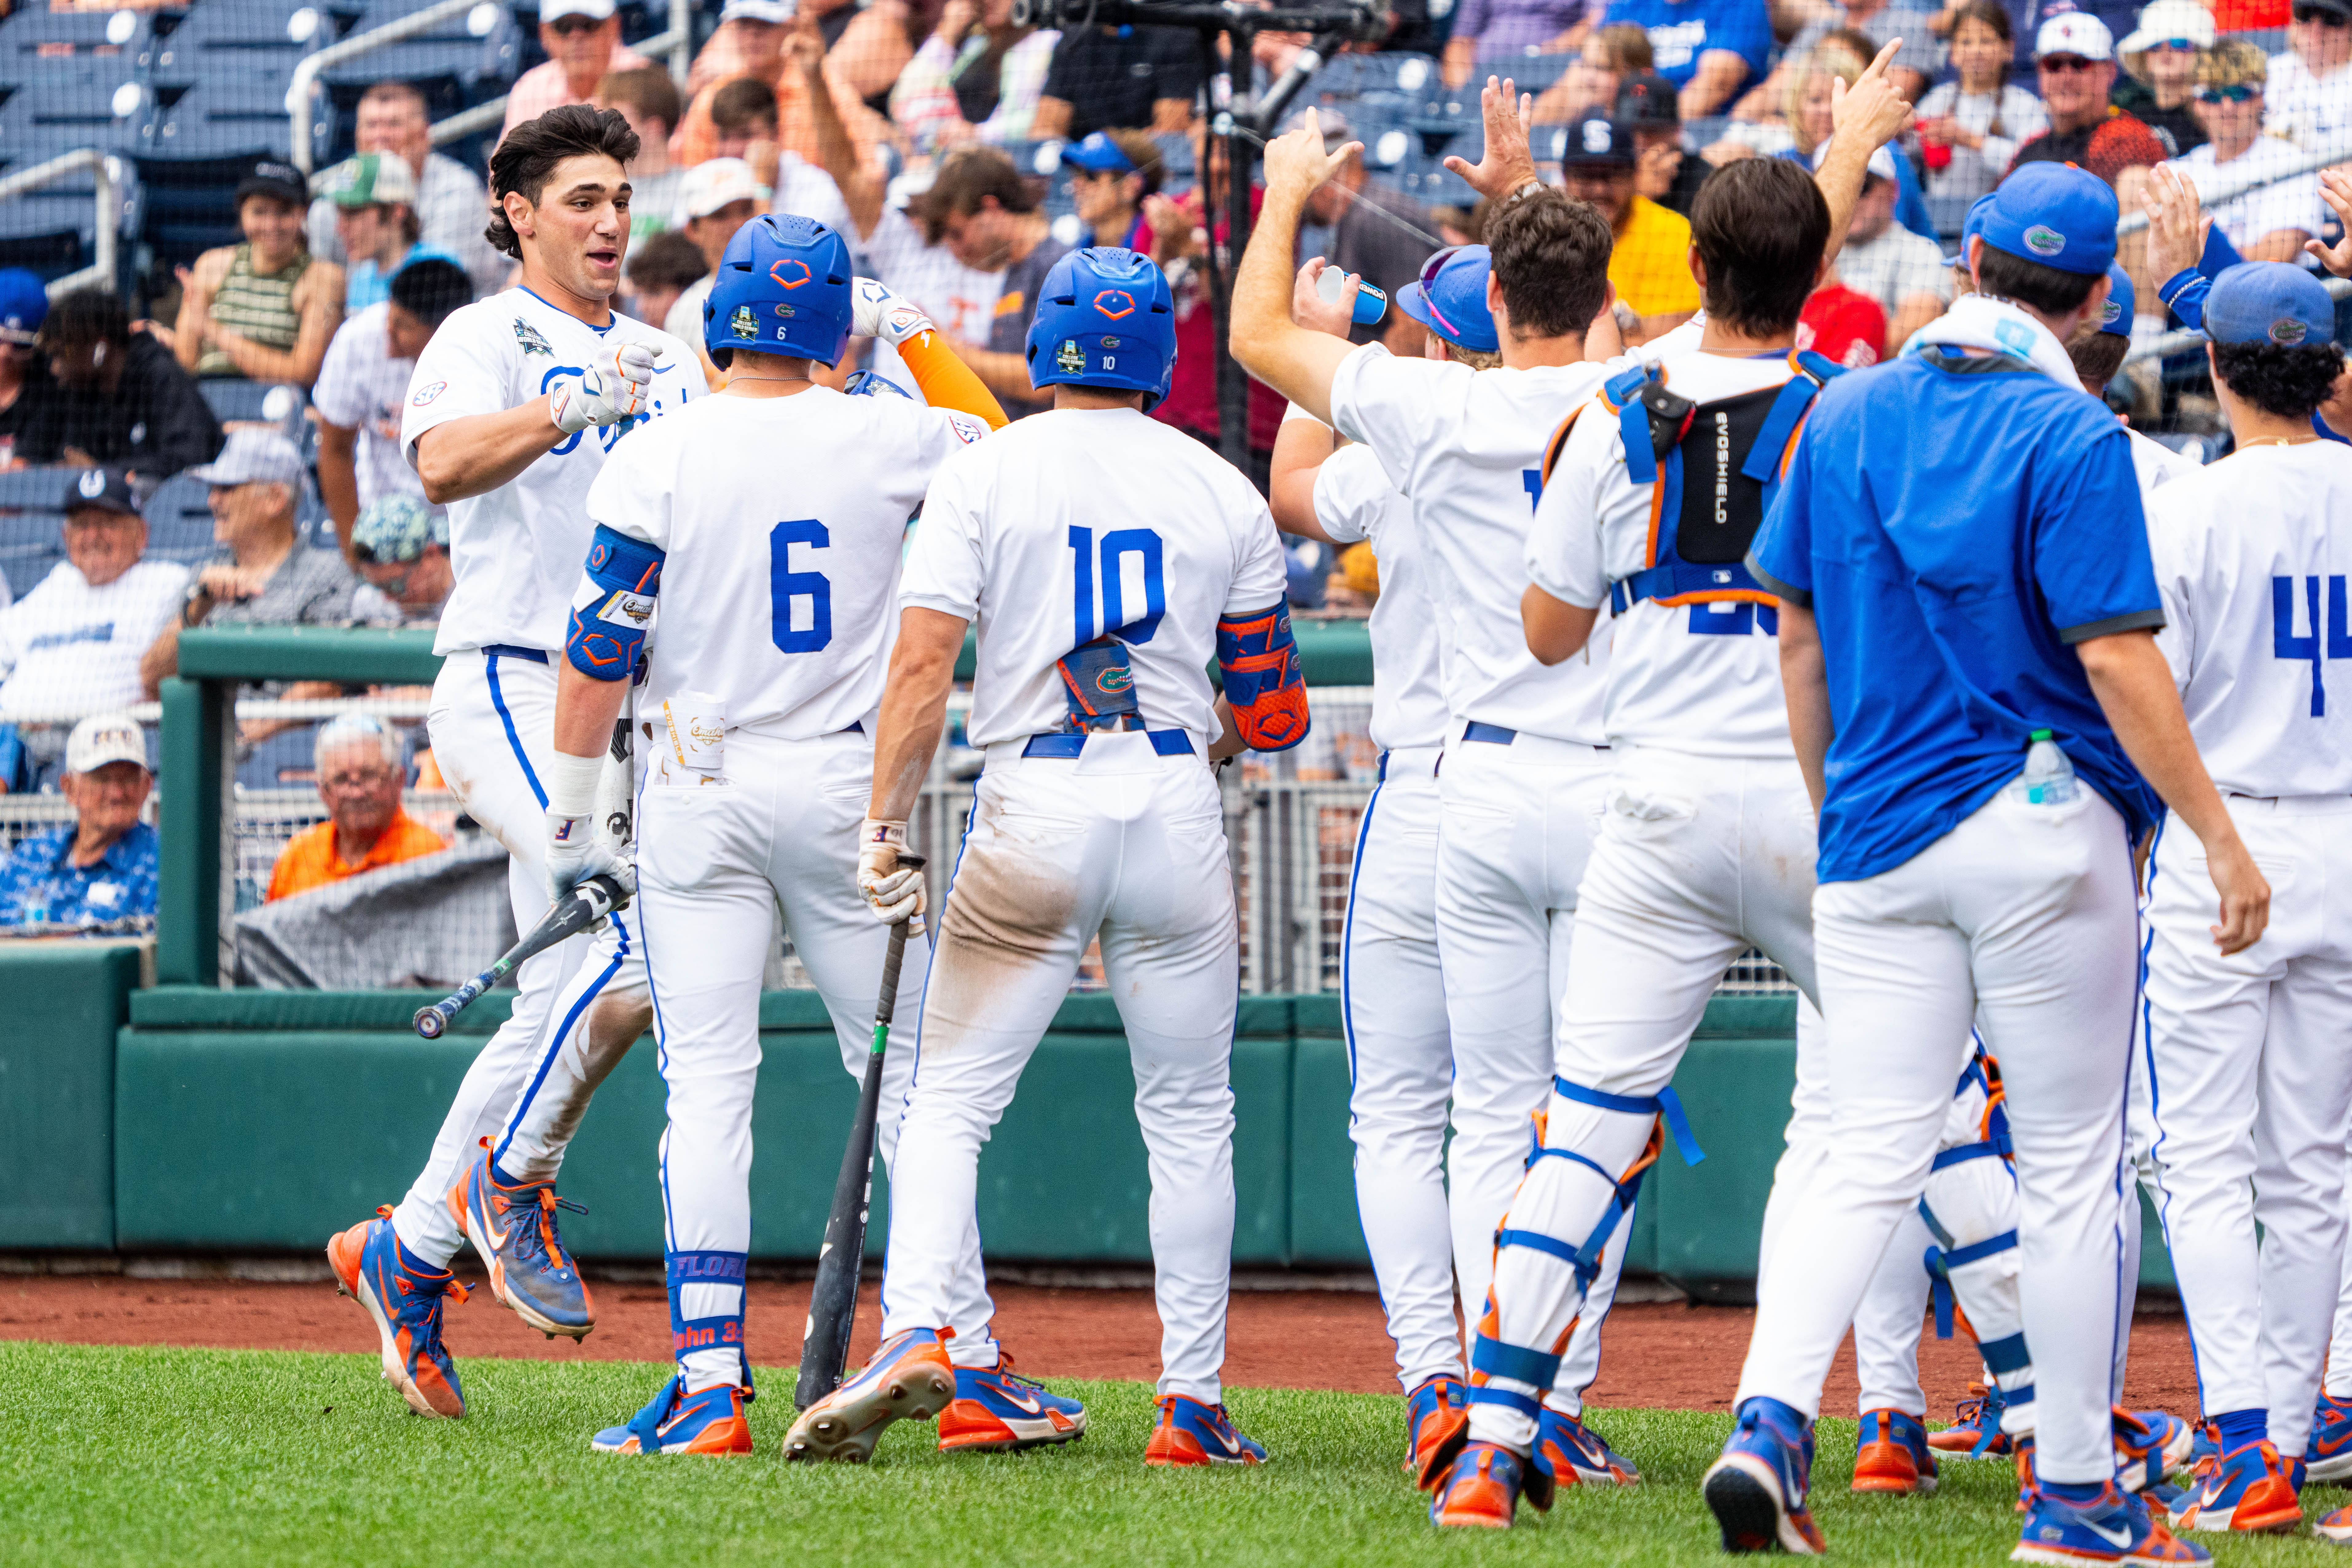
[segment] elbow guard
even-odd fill
[[[654,545],[598,526],[586,559],[583,585],[573,603],[565,652],[571,666],[590,678],[611,682],[626,679],[635,671],[655,614],[664,552]]]
[[[1266,610],[1221,617],[1217,628],[1217,648],[1224,691],[1243,742],[1253,750],[1270,752],[1293,747],[1308,734],[1310,720],[1307,693],[1286,605],[1278,604]]]

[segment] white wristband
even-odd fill
[[[578,756],[554,752],[541,781],[547,795],[546,812],[552,816],[586,817],[593,812],[597,786],[607,761],[604,755]]]

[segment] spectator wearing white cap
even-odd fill
[[[361,96],[356,111],[355,144],[360,153],[390,153],[405,162],[415,180],[422,240],[460,256],[478,293],[500,288],[510,263],[491,247],[485,235],[488,196],[481,174],[454,159],[433,151],[428,105],[422,89],[406,80],[376,82]],[[336,230],[334,203],[320,195],[311,202],[306,222],[310,250],[320,259],[341,264],[345,258]]]
[[[508,96],[501,139],[516,126],[559,106],[590,103],[601,80],[611,71],[643,68],[654,63],[622,44],[615,0],[541,0],[538,36],[549,58],[519,77]]]
[[[332,721],[319,731],[314,752],[317,788],[329,817],[290,838],[275,863],[264,901],[273,901],[345,880],[359,874],[442,851],[447,847],[436,833],[405,814],[400,800],[405,775],[401,738],[373,715],[350,714]]]
[[[305,470],[293,443],[272,431],[245,428],[232,432],[218,459],[187,472],[208,486],[215,541],[224,547],[224,558],[204,567],[189,587],[180,615],[166,625],[141,661],[140,676],[151,697],[177,668],[177,645],[182,630],[204,624],[345,624],[357,584],[339,552],[305,546],[299,540],[296,510]],[[289,697],[332,696],[331,684],[312,682],[288,687]]]
[[[757,180],[750,165],[740,158],[714,158],[693,166],[682,185],[677,223],[700,251],[711,271],[678,295],[662,324],[671,335],[698,347],[703,342],[702,311],[717,269],[736,233],[766,205],[772,192]],[[714,385],[725,379],[705,355],[706,374]]]
[[[141,699],[140,657],[181,605],[190,577],[184,566],[142,561],[148,531],[127,476],[119,469],[91,468],[66,479],[63,493],[65,561],[0,616],[0,721],[124,706]],[[54,764],[60,753],[55,733],[26,731],[21,739],[33,762]],[[33,769],[1,778],[0,787],[32,783]]]
[[[2194,111],[2198,65],[2202,53],[2212,47],[2216,33],[2212,15],[2200,0],[2153,0],[2140,15],[2137,26],[2116,46],[2124,74],[2112,89],[2111,102],[2170,138],[2177,153],[2185,153],[2206,142],[2208,136]]]
[[[2294,0],[2288,34],[2290,48],[2269,60],[2266,129],[2273,134],[2286,136],[2309,152],[2339,145],[2352,128],[2352,0]]]
[[[391,282],[390,298],[347,319],[331,345],[312,395],[319,422],[318,475],[320,491],[340,539],[348,550],[353,521],[364,508],[391,494],[424,499],[423,481],[400,452],[399,431],[417,357],[443,321],[472,299],[468,275],[454,261],[435,258],[413,258]]]
[[[2086,12],[2064,12],[2041,24],[2033,42],[2039,87],[2051,128],[2021,144],[2011,168],[2037,160],[2072,163],[2087,170],[2116,187],[2124,210],[2136,209],[2138,185],[2147,170],[2174,152],[2144,122],[2109,102],[2116,76],[2112,32],[2099,18]]]
[[[368,625],[435,626],[455,582],[448,557],[449,526],[445,513],[430,507],[420,498],[394,494],[380,500],[361,513],[352,532],[351,557],[363,582],[352,597],[352,619]]]
[[[1893,152],[1884,145],[1872,153],[1867,164],[1863,191],[1853,209],[1846,240],[1835,261],[1835,276],[1844,286],[1876,301],[1886,313],[1888,325],[1884,357],[1893,357],[1913,333],[1940,315],[1954,297],[1954,282],[1940,247],[1893,221],[1897,188]]]
[[[29,928],[134,929],[131,922],[152,920],[155,914],[161,846],[154,828],[139,820],[152,785],[142,730],[127,713],[95,714],[76,724],[67,742],[61,792],[74,809],[76,820],[21,838],[0,865],[0,925],[29,932]]]
[[[422,241],[415,178],[404,160],[389,153],[363,153],[336,167],[320,184],[336,210],[337,233],[349,260],[345,275],[345,311],[357,312],[389,299],[391,279],[410,259],[437,258],[463,267],[461,258],[446,248]]]

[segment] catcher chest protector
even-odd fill
[[[1663,366],[1643,365],[1623,372],[1604,385],[1601,404],[1621,422],[1629,479],[1634,483],[1654,485],[1645,567],[1612,585],[1612,612],[1621,615],[1644,598],[1670,606],[1727,601],[1777,606],[1778,600],[1757,583],[1744,563],[1753,540],[1773,500],[1810,408],[1827,380],[1842,374],[1842,367],[1816,353],[1793,350],[1788,359],[1794,374],[1787,383],[1704,405],[1669,392]],[[1574,416],[1553,439],[1546,476],[1564,443]]]

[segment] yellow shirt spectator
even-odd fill
[[[1617,229],[1608,275],[1620,298],[1643,318],[1695,312],[1702,303],[1701,293],[1687,263],[1692,232],[1687,219],[1643,196],[1634,195],[1623,224]]]

